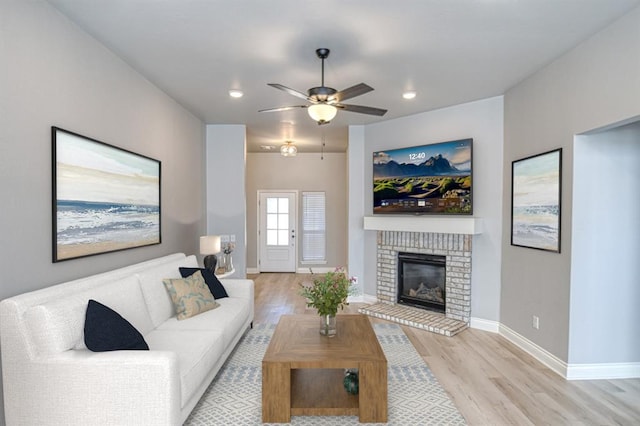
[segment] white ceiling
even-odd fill
[[[246,124],[249,151],[260,151],[259,145],[280,146],[285,139],[293,139],[301,152],[318,152],[324,135],[327,151],[344,151],[347,145],[347,126],[381,121],[502,94],[508,89],[640,4],[639,0],[273,0],[49,0],[54,6],[207,124]],[[266,83],[279,83],[302,92],[320,84],[321,63],[314,50],[321,47],[331,48],[331,53],[325,64],[325,85],[341,90],[361,82],[374,87],[374,91],[345,102],[389,109],[384,118],[342,111],[329,125],[317,126],[302,108],[285,112],[258,113],[258,109],[301,104],[305,101],[270,87]],[[241,89],[245,95],[240,99],[231,99],[227,92],[233,88]],[[404,90],[415,90],[418,96],[410,102],[401,98]]]

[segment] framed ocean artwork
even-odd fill
[[[160,206],[161,162],[57,127],[52,127],[52,178],[53,262],[55,262],[161,243],[161,211]]]
[[[561,229],[560,225],[561,213],[561,186],[562,148],[517,160],[512,162],[512,220],[511,245],[519,246],[555,252],[560,253]]]

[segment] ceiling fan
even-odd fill
[[[359,96],[374,90],[373,88],[364,83],[361,83],[340,91],[324,85],[324,60],[329,56],[330,50],[327,48],[320,48],[316,50],[316,55],[322,60],[322,73],[321,86],[310,88],[306,94],[277,83],[268,83],[268,85],[275,88],[286,92],[294,96],[311,102],[311,105],[301,105],[273,108],[260,110],[259,112],[269,112],[284,111],[299,108],[306,108],[311,118],[315,120],[319,125],[327,124],[335,117],[338,109],[352,112],[372,115],[383,116],[387,111],[386,109],[341,103],[342,101]]]

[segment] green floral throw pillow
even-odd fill
[[[173,302],[176,312],[179,321],[216,308],[220,305],[215,300],[204,279],[200,271],[199,271],[188,277],[181,279],[164,279],[163,282]]]

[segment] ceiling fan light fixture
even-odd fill
[[[307,109],[309,116],[315,121],[319,124],[325,124],[329,122],[336,116],[337,112],[337,108],[332,105],[324,103],[320,103],[309,106]]]
[[[282,156],[287,157],[293,157],[297,155],[297,148],[293,143],[292,141],[286,141],[280,148],[280,152]]]
[[[229,96],[233,98],[240,98],[243,96],[243,92],[241,90],[237,89],[232,89],[230,90],[229,91]]]

